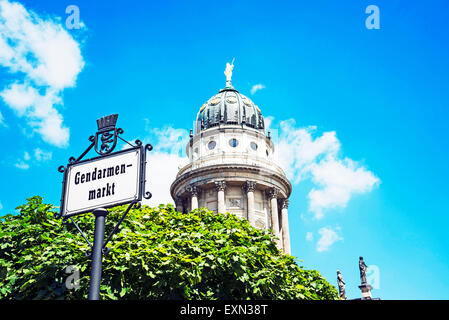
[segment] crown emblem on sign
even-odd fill
[[[101,118],[97,120],[97,124],[99,132],[100,131],[105,131],[114,129],[117,121],[118,115],[119,114],[112,114],[114,115],[109,115]]]

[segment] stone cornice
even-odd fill
[[[170,191],[173,198],[175,196],[174,191],[178,186],[195,178],[199,177],[203,177],[209,175],[217,174],[217,178],[222,177],[218,180],[223,180],[225,177],[224,172],[245,172],[254,174],[257,178],[251,180],[267,181],[265,180],[273,179],[279,183],[285,188],[286,196],[289,197],[292,188],[291,184],[285,176],[271,170],[263,168],[258,166],[254,166],[243,164],[219,164],[199,168],[188,171],[177,177],[175,181],[171,184]]]

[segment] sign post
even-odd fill
[[[92,252],[92,257],[91,272],[89,294],[89,300],[99,300],[100,296],[100,287],[102,271],[102,261],[103,251],[102,253],[104,237],[105,229],[105,219],[108,213],[107,209],[101,208],[93,211],[93,213],[95,216],[95,227],[94,240]]]
[[[60,212],[54,217],[62,218],[64,222],[71,221],[92,249],[86,255],[92,258],[89,296],[89,300],[100,300],[100,286],[102,274],[102,256],[110,251],[106,245],[117,230],[119,226],[133,206],[140,206],[141,198],[150,199],[152,194],[145,190],[146,151],[151,151],[153,147],[149,144],[143,146],[141,140],[136,140],[133,145],[119,136],[124,132],[121,128],[116,128],[117,114],[97,119],[98,132],[94,136],[90,136],[89,140],[91,144],[77,159],[70,157],[68,166],[60,166],[57,170],[64,174]],[[91,211],[95,217],[95,229],[93,246],[85,235],[73,219],[73,217]],[[125,204],[129,204],[123,215],[110,234],[105,243],[105,221],[108,214],[107,208]],[[119,138],[131,147],[113,153]],[[99,156],[86,160],[82,159],[93,147]]]

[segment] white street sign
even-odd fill
[[[84,161],[68,166],[66,175],[65,190],[62,214],[67,217],[82,213],[91,211],[97,208],[107,208],[112,206],[141,200],[142,152],[143,148],[135,148],[94,159]]]

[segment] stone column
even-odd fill
[[[178,197],[175,198],[176,211],[179,212],[183,213],[184,210],[183,206],[183,202],[182,198]]]
[[[187,198],[183,198],[182,201],[182,209],[183,209],[182,213],[187,213],[188,211],[188,200]]]
[[[282,233],[283,245],[284,253],[289,254],[291,254],[290,239],[289,231],[288,214],[288,209],[289,201],[288,199],[284,199],[283,198],[281,207],[282,223]]]
[[[222,180],[224,181],[216,181],[215,184],[217,191],[217,209],[218,213],[225,213],[226,211],[225,198],[225,194],[224,194],[226,186],[226,181]]]
[[[199,189],[197,186],[190,185],[185,189],[190,193],[191,197],[191,210],[199,209],[198,208],[198,195],[200,190]]]
[[[272,229],[274,233],[274,235],[280,240],[277,240],[277,244],[280,249],[282,249],[282,245],[281,238],[279,231],[279,223],[278,210],[277,199],[279,192],[279,190],[275,188],[269,188],[267,194],[270,201],[271,217]]]
[[[249,223],[251,226],[255,226],[255,214],[254,207],[255,209],[254,200],[254,191],[256,186],[256,182],[254,181],[247,181],[243,186],[244,189],[247,194],[247,201],[248,219]]]

